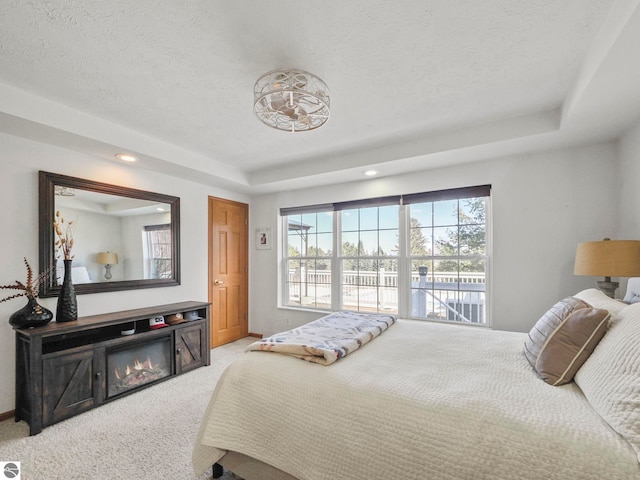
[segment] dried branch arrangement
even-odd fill
[[[25,283],[16,280],[15,284],[11,285],[0,285],[0,289],[9,289],[18,290],[21,292],[9,296],[0,300],[0,303],[16,298],[24,296],[30,299],[34,299],[38,297],[38,292],[40,285],[44,283],[48,279],[51,269],[46,270],[34,278],[33,271],[25,257],[24,261],[27,271],[27,278]]]
[[[59,253],[56,258],[59,258],[59,254],[63,256],[64,260],[70,260],[74,258],[71,252],[74,243],[72,226],[75,222],[69,221],[65,223],[65,220],[62,216],[59,210],[55,214],[54,226],[56,237],[55,246]]]

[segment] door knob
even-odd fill
[[[219,280],[215,280],[214,283],[216,285],[221,285],[225,282]]]

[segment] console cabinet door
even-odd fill
[[[176,337],[175,341],[176,349],[176,373],[180,374],[201,366],[205,364],[207,340],[205,337],[206,333],[204,323],[201,322],[197,325],[181,328],[175,331]]]
[[[73,353],[62,354],[43,359],[43,426],[46,426],[94,407],[100,403],[103,397],[103,381],[101,356],[93,348]]]

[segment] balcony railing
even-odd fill
[[[410,316],[416,318],[424,318],[475,323],[485,323],[485,274],[472,272],[433,272],[428,275],[422,275],[418,272],[411,272],[411,295]],[[398,313],[398,272],[377,271],[342,271],[341,294],[344,309]],[[325,270],[306,271],[302,268],[290,270],[288,277],[288,304],[331,309],[331,271]]]

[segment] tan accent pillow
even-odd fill
[[[541,317],[531,330],[525,343],[524,350],[525,355],[537,373],[545,382],[555,386],[565,384],[571,381],[578,370],[587,359],[606,332],[610,315],[607,310],[593,308],[585,302],[575,297],[567,297],[554,305]]]

